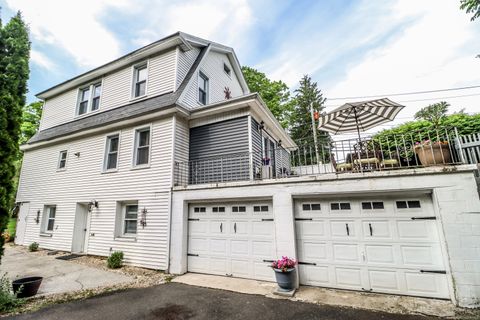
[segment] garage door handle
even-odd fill
[[[436,217],[434,216],[432,217],[411,217],[411,220],[436,220]]]
[[[223,230],[222,232],[223,227],[223,223],[221,223],[220,226],[220,231],[222,234]]]
[[[349,229],[348,223],[344,224],[346,225],[346,228],[347,236],[349,236],[349,232],[350,234]]]
[[[421,273],[429,273],[442,274],[446,274],[446,271],[442,270],[420,270]]]
[[[373,236],[373,231],[371,223],[369,223],[369,226],[370,236]]]
[[[317,264],[316,263],[304,262],[298,262],[299,265],[307,265],[316,266]]]
[[[272,263],[275,261],[273,260],[263,260],[263,262],[268,263]]]
[[[236,234],[236,223],[234,223],[234,231]]]

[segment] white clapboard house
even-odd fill
[[[128,264],[177,273],[195,272],[273,281],[273,272],[268,266],[271,260],[287,255],[299,259],[298,283],[307,285],[449,299],[461,305],[474,306],[480,297],[480,243],[479,239],[480,205],[475,177],[475,165],[456,165],[454,170],[408,166],[404,169],[366,172],[334,172],[332,165],[314,168],[301,162],[312,158],[297,152],[297,147],[256,93],[250,93],[233,48],[178,32],[37,94],[45,103],[39,132],[22,147],[24,156],[17,198],[18,218],[16,244],[23,245],[38,242],[41,248],[104,256],[121,249]]]

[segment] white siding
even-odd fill
[[[198,56],[200,49],[195,47],[193,47],[193,49],[185,52],[179,49],[178,50],[178,64],[176,84],[176,89],[180,86],[186,75],[192,66]]]
[[[157,269],[166,269],[167,265],[169,221],[169,211],[172,163],[173,117],[152,122],[151,164],[149,168],[141,169],[132,169],[132,158],[135,127],[124,128],[120,132],[120,146],[118,172],[102,173],[106,134],[99,135],[25,152],[17,201],[29,201],[30,205],[25,236],[24,245],[37,241],[41,247],[46,248],[70,251],[74,224],[76,202],[88,202],[93,199],[98,201],[100,207],[89,214],[91,218],[89,224],[87,254],[107,256],[112,249],[124,251],[126,263]],[[139,224],[136,241],[114,239],[116,211],[116,202],[126,200],[138,200],[139,210],[147,209],[147,226],[143,229]],[[40,223],[35,223],[37,209],[42,212],[45,204],[53,204],[57,206],[55,225],[52,238],[40,236]],[[59,150],[68,149],[67,169],[61,173],[56,171]],[[79,151],[80,157],[74,156]]]
[[[208,104],[209,104],[225,100],[224,87],[229,87],[232,98],[240,96],[244,94],[233,68],[226,54],[210,51],[203,61],[200,67],[200,71],[204,73],[209,79],[209,83]],[[198,72],[192,78],[188,86],[181,102],[188,107],[194,108],[201,105],[198,101]],[[231,71],[231,76],[227,75],[224,70],[224,62],[228,65]]]
[[[104,111],[124,105],[131,101],[133,70],[132,66],[128,66],[103,77],[102,93],[99,112]],[[149,59],[148,63],[149,67],[147,89],[147,94],[151,97],[174,91],[175,83],[175,70],[176,48]],[[75,120],[76,116],[76,105],[78,93],[78,87],[57,96],[47,100],[44,108],[43,115],[40,126],[40,130],[42,130]]]

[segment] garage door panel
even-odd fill
[[[322,238],[326,237],[326,226],[325,221],[321,220],[309,221],[308,220],[304,221],[300,220],[301,221],[296,221],[296,226],[299,231],[298,235],[301,235],[302,239],[317,238]]]
[[[230,223],[230,234],[232,234],[236,236],[248,235],[249,231],[249,222],[247,221],[240,221],[234,220],[234,222],[232,223]]]
[[[385,239],[383,240],[393,239],[393,234],[390,225],[390,221],[386,220],[367,220],[362,222],[363,232],[364,237],[366,240],[370,240]]]
[[[371,288],[376,291],[390,291],[388,292],[396,291],[400,291],[400,286],[398,274],[395,270],[369,270],[368,272]]]
[[[299,265],[298,267],[300,280],[300,284],[311,285],[324,286],[331,285],[330,281],[330,277],[329,266]]]
[[[188,242],[189,250],[190,253],[198,254],[203,253],[208,253],[209,251],[209,240],[208,238],[194,237],[190,237]]]
[[[189,270],[195,272],[208,273],[210,267],[209,262],[210,258],[206,257],[201,257],[189,256],[188,259]]]
[[[407,266],[425,266],[443,268],[443,262],[441,259],[441,251],[439,245],[411,246],[407,245],[403,245],[401,248],[402,256],[403,260],[403,264]]]
[[[369,244],[365,245],[366,259],[366,263],[379,264],[388,264],[392,265],[396,263],[395,258],[395,253],[393,245],[377,245]]]
[[[254,257],[258,257],[264,259],[269,259],[273,256],[274,250],[274,245],[273,241],[254,241],[256,240],[252,241],[252,254]]]
[[[356,236],[355,224],[354,220],[342,220],[338,221],[332,220],[330,224],[331,230],[331,236],[335,238],[350,239]]]
[[[189,226],[188,224],[189,231],[191,235],[203,235],[201,236],[208,234],[209,230],[209,222],[207,221],[189,221]]]
[[[297,248],[299,249],[298,256],[300,261],[306,262],[327,261],[328,258],[327,253],[328,252],[327,248],[327,244],[324,242],[319,242],[305,241]]]
[[[210,253],[213,255],[223,255],[227,254],[227,239],[210,239]]]
[[[253,278],[256,279],[268,281],[275,281],[275,277],[273,273],[269,263],[267,263],[259,261],[254,261],[253,264]]]
[[[253,221],[252,224],[252,235],[255,236],[273,237],[274,233],[274,222],[272,221]]]
[[[448,285],[445,276],[440,274],[419,273],[411,272],[405,272],[405,276],[406,286],[408,291],[413,294],[420,295],[424,295],[443,298],[448,298]]]
[[[362,283],[361,270],[360,268],[356,269],[357,268],[347,268],[335,267],[335,274],[336,282],[338,286],[343,287],[353,288],[357,289],[362,287]]]
[[[239,255],[248,256],[249,254],[249,241],[247,240],[231,240],[231,249],[230,253],[233,255]]]
[[[333,251],[334,261],[337,262],[360,262],[360,258],[358,245],[356,244],[342,244],[334,243],[333,246]]]
[[[251,261],[247,259],[231,259],[231,273],[237,275],[235,276],[243,277],[247,277],[251,274],[251,270],[252,266],[251,265]]]
[[[209,223],[209,234],[218,236],[222,235],[226,235],[228,232],[228,224],[226,221],[222,220],[210,220]]]
[[[398,220],[397,225],[398,235],[400,240],[413,241],[411,240],[422,241],[438,241],[438,234],[435,220]]]

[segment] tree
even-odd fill
[[[300,82],[299,88],[295,90],[295,103],[292,114],[290,118],[290,134],[293,140],[301,147],[313,147],[314,143],[313,130],[317,130],[317,125],[315,121],[312,129],[311,106],[313,107],[313,111],[319,114],[325,109],[324,104],[326,100],[318,87],[316,82],[313,82],[310,76],[304,75]],[[330,158],[329,153],[327,150],[331,140],[329,134],[323,131],[318,131],[318,141],[317,145],[320,150],[320,159],[327,160]]]
[[[6,227],[12,205],[15,185],[14,180],[16,169],[15,165],[19,155],[18,145],[20,137],[20,126],[22,114],[22,108],[26,103],[27,82],[29,74],[29,67],[28,63],[29,59],[30,47],[28,29],[22,17],[20,11],[4,26],[0,23],[0,233],[2,233]],[[0,236],[0,260],[3,253],[3,249],[4,239]]]
[[[419,110],[414,116],[415,119],[421,119],[430,122],[433,126],[433,127],[437,128],[441,120],[447,115],[448,109],[450,105],[447,102],[443,101],[438,103],[432,104]]]
[[[23,108],[22,115],[21,133],[19,143],[21,145],[27,142],[37,131],[39,127],[42,111],[43,105],[43,101],[37,101],[27,105]]]
[[[289,123],[289,118],[293,109],[293,105],[288,86],[283,81],[273,81],[267,78],[265,74],[251,67],[243,66],[242,71],[248,86],[251,92],[257,92],[265,103],[269,109],[284,128],[287,128]]]
[[[473,13],[473,17],[472,15],[471,20],[472,21],[480,17],[480,0],[460,0],[460,9],[466,11],[466,13]]]

